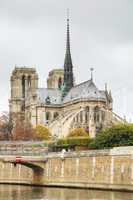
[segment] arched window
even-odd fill
[[[89,112],[90,108],[89,110],[89,106],[88,106],[85,108],[86,112]]]
[[[28,86],[30,89],[31,85],[31,76],[28,76]]]
[[[80,122],[84,121],[83,120],[83,112],[81,110],[80,115]]]
[[[78,122],[78,114],[76,117],[76,122]]]
[[[45,100],[46,104],[50,104],[51,102],[50,101],[50,97],[48,95]]]
[[[50,120],[50,116],[51,116],[50,112],[46,112],[46,121],[49,121]]]
[[[58,115],[58,112],[55,112],[54,115],[54,119],[58,117],[59,113]]]
[[[106,120],[105,119],[105,111],[102,111],[102,121]]]
[[[85,109],[85,122],[87,123],[89,119],[89,113],[90,109],[88,105]]]
[[[22,79],[22,97],[25,98],[25,76],[23,74]]]
[[[62,80],[61,76],[58,80],[58,88],[61,89],[62,84]]]
[[[88,120],[88,112],[85,112],[85,121],[87,124]]]
[[[31,112],[28,113],[29,121],[31,118]]]
[[[99,122],[100,117],[99,116],[99,112],[100,110],[98,106],[97,105],[94,109],[94,120],[95,122]]]
[[[22,112],[25,111],[25,102],[23,101],[21,106],[21,110]]]

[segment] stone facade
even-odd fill
[[[30,93],[30,94],[34,95],[38,86],[38,76],[36,72],[35,68],[28,68],[24,67],[18,68],[20,67],[15,67],[15,68],[12,73],[10,81],[11,87],[11,98],[9,102],[10,110],[11,115],[12,113],[19,114],[25,118],[25,108],[26,100],[29,96],[29,91]]]
[[[52,132],[53,136],[60,137],[65,137],[72,128],[80,127],[84,127],[89,133],[91,137],[95,137],[96,132],[102,128],[111,126],[120,122],[125,122],[112,112],[112,98],[110,93],[106,90],[98,90],[93,81],[91,80],[85,82],[75,86],[68,93],[64,98],[61,89],[57,87],[58,78],[63,74],[63,70],[56,78],[56,82],[55,86],[48,83],[48,88],[38,88],[38,76],[36,70],[33,68],[16,68],[12,71],[11,82],[11,90],[10,109],[10,113],[14,113],[19,114],[27,121],[34,125],[40,124],[48,126]],[[51,75],[50,73],[48,80],[50,80],[58,74],[55,70]]]
[[[55,69],[51,71],[50,70],[47,80],[47,88],[51,89],[50,88],[56,89],[60,88],[64,81],[64,70],[62,69]]]
[[[38,88],[38,76],[35,68],[29,68],[21,67],[23,68],[16,67],[13,71],[11,77],[11,90],[10,109],[10,113],[20,114],[23,118],[25,120],[29,122],[35,126],[38,124],[46,125],[51,131],[54,137],[65,137],[69,133],[70,129],[78,127],[82,127],[86,129],[90,135],[90,137],[94,137],[99,130],[104,127],[109,127],[116,123],[125,123],[120,117],[113,113],[113,101],[111,92],[106,89],[100,91],[93,81],[93,76],[91,73],[91,79],[77,85],[74,85],[73,67],[70,49],[69,23],[69,19],[67,19],[67,33],[66,52],[64,62],[64,69],[55,69],[49,72],[49,75],[47,79],[47,88]]]

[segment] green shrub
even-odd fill
[[[129,146],[133,145],[133,125],[131,124],[121,124],[119,125],[111,127],[113,128],[108,128],[101,130],[102,131],[98,133],[94,139],[90,142],[89,147],[92,148],[97,149],[108,148],[122,146]]]
[[[68,137],[70,138],[60,139],[58,140],[57,144],[60,145],[68,145],[83,146],[88,146],[89,142],[90,144],[91,139],[88,137]]]
[[[88,133],[84,130],[86,129],[80,128],[74,128],[76,129],[72,129],[68,135],[68,137],[88,137]]]

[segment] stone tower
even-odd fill
[[[12,73],[11,78],[11,98],[9,102],[10,102],[10,114],[14,114],[12,113],[23,115],[24,117],[25,109],[25,102],[28,97],[29,93],[30,92],[35,93],[35,91],[38,87],[38,76],[35,69],[34,68],[20,67],[22,68],[16,67],[15,68]]]
[[[62,83],[63,85],[64,79],[64,70],[62,69],[55,69],[51,71],[50,70],[47,80],[47,87],[48,89],[52,88],[55,89],[59,88],[60,90]]]
[[[70,46],[70,40],[69,25],[69,15],[67,18],[67,36],[66,47],[66,51],[64,63],[64,79],[65,93],[66,93],[72,88],[74,84],[73,83],[73,66],[71,57]]]

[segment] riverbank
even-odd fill
[[[31,185],[53,187],[81,188],[90,189],[110,190],[123,191],[128,191],[133,192],[133,147],[120,147],[108,150],[88,151],[63,153],[52,153],[42,156],[23,156],[20,162],[16,163],[15,156],[0,156],[0,183],[18,184]]]

